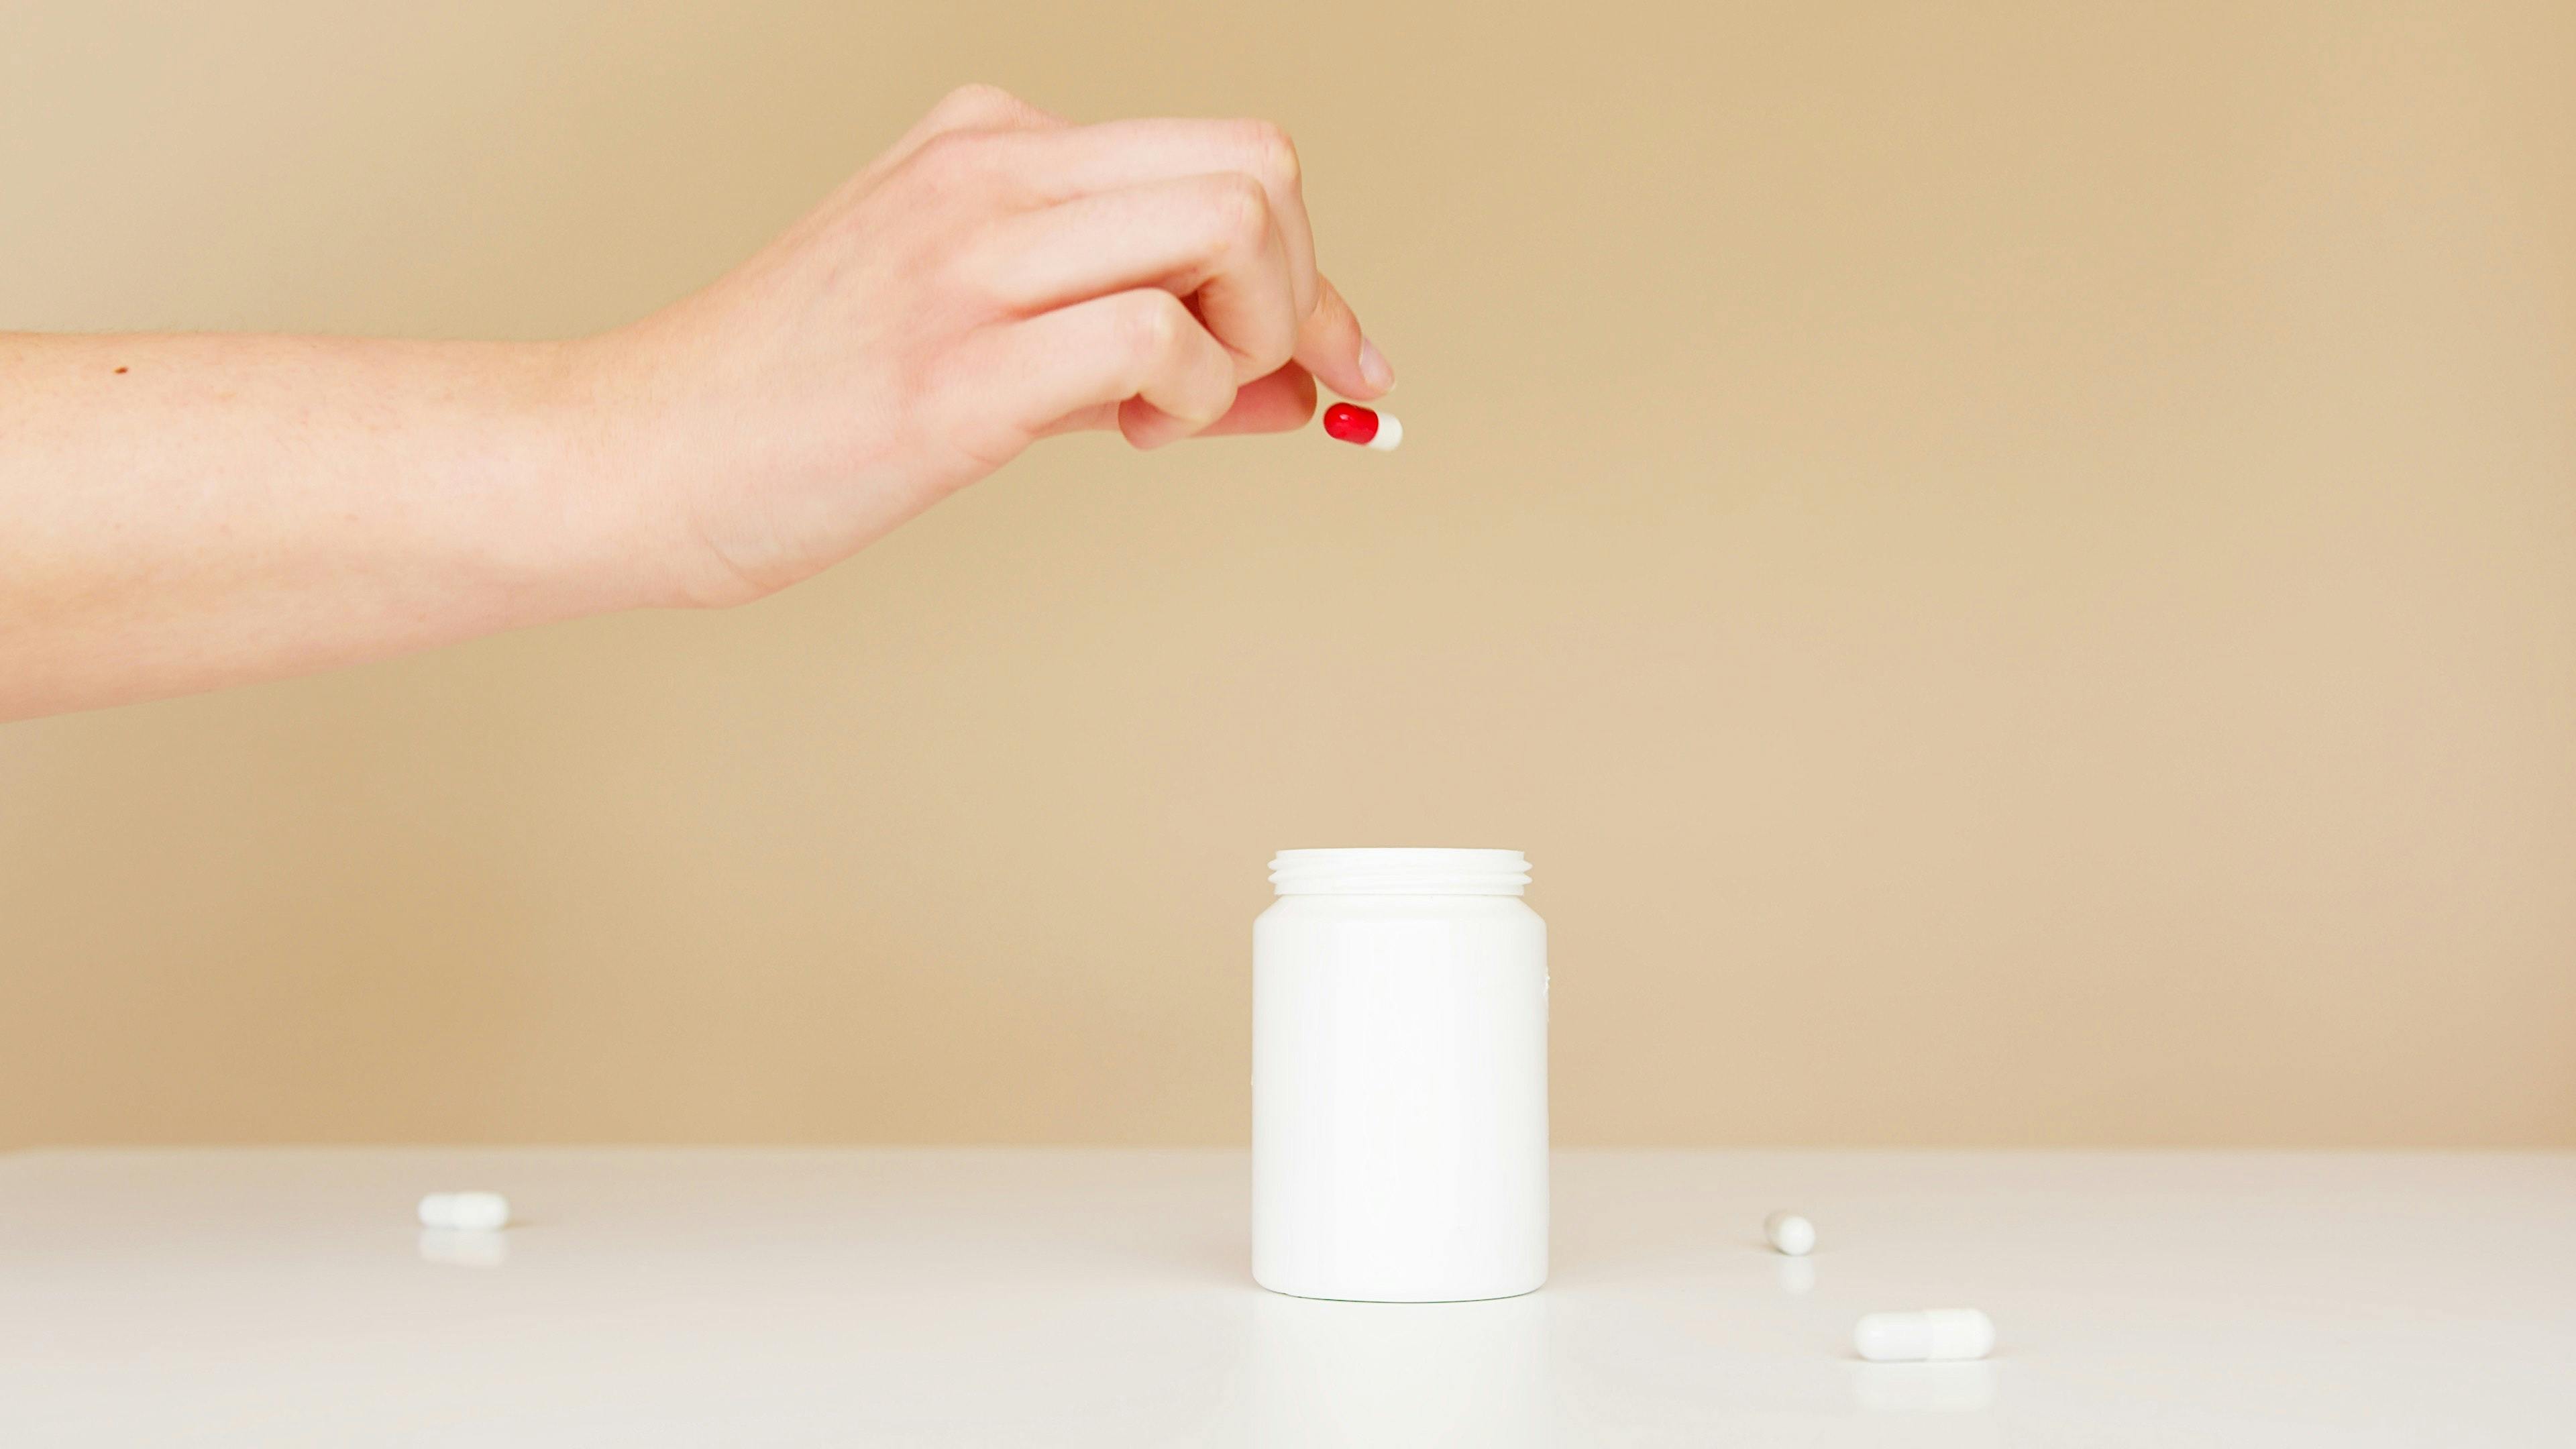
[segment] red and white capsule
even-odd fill
[[[1400,445],[1404,433],[1400,421],[1392,415],[1348,403],[1334,403],[1325,409],[1322,420],[1325,433],[1338,440],[1380,451],[1391,451]]]

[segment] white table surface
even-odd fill
[[[1553,1281],[1538,1295],[1484,1304],[1396,1306],[1293,1301],[1248,1281],[1246,1158],[1235,1152],[1059,1150],[360,1150],[42,1151],[0,1157],[0,1445],[1478,1445],[2576,1445],[2576,1155],[2145,1153],[1559,1153]],[[1981,1306],[1999,1325],[1999,1350],[1982,1364],[1870,1365],[1851,1356],[1850,1327],[1867,1310]],[[474,1187],[509,1193],[522,1222],[496,1241],[426,1237],[411,1222],[421,1192]],[[1812,1216],[1822,1243],[1810,1260],[1783,1260],[1759,1244],[1760,1219],[1781,1206]]]

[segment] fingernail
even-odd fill
[[[1364,337],[1358,357],[1358,364],[1362,377],[1372,387],[1382,392],[1394,386],[1394,376],[1391,366],[1373,342]]]

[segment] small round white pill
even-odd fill
[[[1854,1345],[1861,1358],[1875,1362],[1949,1361],[1982,1359],[1992,1350],[1996,1333],[1989,1317],[1975,1308],[1872,1314],[1860,1318],[1854,1333]]]
[[[1792,1256],[1803,1256],[1813,1251],[1816,1243],[1815,1229],[1810,1221],[1794,1213],[1779,1211],[1768,1215],[1763,1224],[1766,1240],[1775,1251]]]
[[[420,1223],[424,1228],[469,1231],[490,1231],[505,1227],[511,1218],[508,1200],[499,1193],[479,1191],[428,1194],[421,1198],[417,1210]]]

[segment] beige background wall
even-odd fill
[[[1562,1142],[2576,1144],[2576,12],[2563,4],[1381,6],[710,3],[58,3],[0,9],[0,326],[241,327],[542,336],[610,325],[702,283],[786,223],[954,81],[984,77],[1083,118],[1152,111],[1272,115],[1301,138],[1326,259],[1400,366],[1406,450],[1379,458],[1300,436],[1133,455],[1102,438],[1049,447],[824,579],[742,612],[599,619],[307,682],[0,728],[0,1141],[740,1139],[1226,1142],[1246,1131],[1247,933],[1274,847],[1325,843],[1494,843],[1527,849],[1554,938]]]

